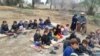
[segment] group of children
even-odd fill
[[[64,47],[63,52],[64,50],[63,56],[71,56],[72,54],[72,56],[75,55],[76,56],[88,54],[90,56],[95,56],[94,52],[95,50],[94,49],[95,47],[99,47],[100,48],[99,44],[100,46],[100,29],[99,29],[95,32],[90,32],[90,34],[88,34],[86,38],[84,40],[83,39],[81,43],[80,39],[74,34],[76,33],[72,33],[69,38],[67,38],[64,42]],[[75,54],[73,54],[73,53],[74,53]]]
[[[51,22],[49,17],[44,21],[41,19],[39,19],[39,24],[38,22],[35,18],[33,22],[32,20],[26,21],[20,20],[19,22],[15,21],[13,21],[13,23],[11,27],[8,25],[7,21],[3,21],[0,28],[0,33],[2,34],[13,35],[14,33],[18,34],[22,32],[23,30],[32,29],[37,29],[38,28],[43,29],[47,26],[51,26]]]
[[[41,48],[40,49],[40,51],[42,47],[44,49],[45,48],[49,48],[45,46],[50,46],[54,43],[52,42],[56,42],[64,37],[62,36],[64,35],[68,35],[69,29],[69,24],[65,25],[66,26],[60,25],[59,24],[55,27],[51,28],[46,27],[44,30],[37,29],[35,34],[34,35],[33,40],[34,38],[33,44],[34,42],[35,47],[39,47],[37,49]],[[59,45],[55,46],[53,46],[53,49],[58,49],[58,47]],[[55,54],[55,51],[51,50],[51,52],[49,52]],[[44,31],[43,32],[43,33],[40,32]]]
[[[54,41],[58,41],[58,40],[63,38],[63,36],[68,35],[69,31],[69,24],[63,25],[59,25],[59,23],[56,27],[52,25],[49,16],[44,22],[43,19],[39,19],[39,24],[38,21],[35,19],[34,21],[30,20],[29,19],[29,23],[28,21],[24,21],[24,23],[22,20],[18,22],[16,21],[14,21],[11,27],[11,30],[9,27],[7,21],[3,21],[1,25],[0,33],[2,34],[13,35],[16,33],[16,34],[20,34],[23,30],[32,29],[36,29],[36,31],[33,37],[34,41],[35,42],[33,42],[35,46],[40,48],[44,48],[43,44],[44,45],[48,45],[49,47],[52,43],[52,39]],[[87,39],[82,40],[82,43],[81,41],[75,34],[75,32],[72,32],[69,38],[66,38],[66,40],[64,40],[63,49],[63,56],[71,56],[71,55],[73,56],[73,54],[77,56],[78,55],[83,55],[84,53],[89,55],[94,56],[92,48],[93,49],[96,45],[100,45],[100,29],[99,29],[95,32],[90,32],[86,38]],[[56,49],[60,46],[55,46],[54,48],[56,47]],[[56,53],[53,51],[53,49],[51,53]],[[43,33],[40,32],[43,31]]]

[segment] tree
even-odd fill
[[[24,8],[23,7],[24,0],[18,0],[17,3],[18,3],[20,8]]]
[[[3,5],[12,6],[16,6],[18,4],[23,2],[23,0],[0,0],[0,4]]]
[[[90,15],[94,15],[96,12],[95,8],[96,10],[100,5],[100,0],[85,0],[81,3],[86,7],[87,11],[87,14]]]
[[[53,2],[51,1],[53,0],[50,0],[50,9],[52,9]]]
[[[60,5],[63,10],[65,4],[63,3],[66,1],[62,0],[61,1]]]
[[[35,5],[35,0],[32,0],[32,6],[34,9]]]

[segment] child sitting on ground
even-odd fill
[[[44,33],[41,39],[42,39],[42,44],[46,45],[50,45],[51,43],[51,41],[48,35],[48,31],[44,31]]]
[[[18,34],[23,33],[24,29],[25,30],[24,26],[23,21],[19,21],[18,26]]]
[[[65,28],[63,25],[61,29],[62,31],[62,35],[67,35],[69,31],[69,24],[67,24]]]
[[[41,46],[41,37],[40,30],[37,29],[35,34],[34,35],[33,40],[34,38],[34,44],[37,46]]]
[[[39,27],[40,29],[44,29],[45,28],[44,25],[45,27],[43,20],[44,19],[39,19]]]
[[[92,40],[93,44],[98,45],[99,43],[99,42],[98,38],[97,38],[95,33],[93,31],[91,34],[91,42]]]
[[[18,28],[20,28],[20,26],[24,26],[23,21],[21,19],[18,24]]]
[[[36,18],[33,23],[33,25],[32,29],[34,29],[38,28],[38,24]]]
[[[51,40],[55,38],[54,37],[53,34],[52,29],[49,29],[48,35]]]
[[[51,26],[51,24],[50,17],[48,17],[45,21],[45,23],[44,21],[45,26]]]
[[[1,27],[1,32],[2,34],[6,34],[10,31],[9,30],[8,26],[7,21],[3,21]]]
[[[24,21],[23,25],[25,29],[28,29],[28,21]]]
[[[14,31],[12,32],[17,33],[18,29],[18,26],[17,21],[14,21],[12,27],[11,26],[11,31]]]
[[[57,39],[61,39],[62,37],[61,30],[61,26],[59,25],[57,25],[56,30],[54,34],[55,35]]]
[[[18,30],[18,26],[17,21],[14,21],[12,27],[11,28],[11,32],[15,33],[14,34],[14,37],[17,37]]]
[[[100,44],[100,29],[96,30],[96,37],[97,37],[99,41],[99,46]]]
[[[32,29],[33,27],[33,21],[31,20],[29,20],[28,29]]]
[[[83,53],[93,56],[93,54],[90,47],[89,48],[88,41],[87,40],[83,40],[82,42],[82,46],[81,44],[79,49],[80,51],[80,53]]]

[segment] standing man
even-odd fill
[[[70,27],[72,31],[75,31],[76,30],[77,20],[77,14],[75,14],[72,18],[72,20],[71,27]]]
[[[82,12],[79,17],[78,19],[77,26],[77,31],[82,33],[83,34],[87,33],[86,32],[86,28],[87,20],[85,16],[85,14],[86,13]]]

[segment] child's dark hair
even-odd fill
[[[88,44],[88,42],[85,38],[82,42],[82,44],[85,43],[83,44]]]
[[[71,33],[70,38],[70,39],[75,38],[76,38],[78,37],[74,34],[76,33]]]
[[[13,21],[13,23],[17,23],[17,21]]]
[[[86,39],[90,39],[90,38],[89,34],[86,38]]]
[[[90,34],[95,34],[95,32],[90,32]]]
[[[47,28],[45,28],[44,32],[48,32],[50,30]]]
[[[74,38],[70,40],[70,44],[72,44],[70,45],[79,44],[77,40]]]
[[[39,21],[43,21],[44,20],[40,18]]]
[[[35,18],[34,21],[37,21]]]
[[[66,24],[67,28],[69,25],[70,24]]]
[[[60,26],[58,23],[56,27],[58,29]]]
[[[7,21],[3,21],[2,23],[7,23]]]

